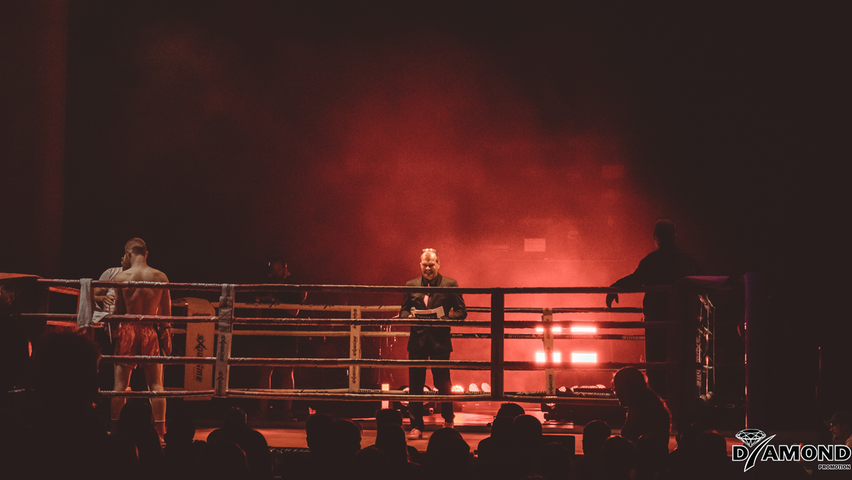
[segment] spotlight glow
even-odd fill
[[[546,355],[544,351],[537,351],[535,355],[535,362],[538,363],[545,363],[546,361]]]
[[[491,388],[490,384],[486,383],[481,384],[481,388],[482,392],[487,393],[491,393]]]
[[[563,362],[562,361],[562,356],[561,351],[553,351],[552,358],[554,364]]]
[[[544,327],[543,327],[540,326],[535,328],[535,332],[538,334],[543,334],[544,332]]]
[[[571,357],[571,363],[597,363],[597,352],[572,352]]]
[[[559,334],[562,333],[562,329],[563,330],[561,326],[554,326],[551,331],[555,334]]]
[[[571,326],[570,330],[572,334],[596,334],[598,329],[594,326],[586,325],[577,325],[575,326]]]
[[[478,385],[474,383],[471,383],[468,388],[468,391],[472,393],[480,393],[480,390]]]
[[[382,384],[381,385],[381,391],[384,392],[388,392],[389,390],[390,385],[386,383]],[[384,399],[381,403],[382,408],[384,409],[389,408],[390,404],[390,402]]]
[[[453,385],[452,388],[452,393],[456,394],[460,393],[464,393],[464,387],[460,385]]]

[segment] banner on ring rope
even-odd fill
[[[204,322],[200,323],[187,323],[186,334],[186,356],[207,357],[214,356],[215,345],[214,341],[215,335],[215,326],[213,322]],[[213,374],[214,366],[210,364],[186,364],[184,372],[184,388],[189,391],[209,390],[213,388]],[[183,301],[187,305],[187,317],[212,317],[216,315],[215,310],[210,302],[204,299],[190,297],[177,300],[173,303]],[[208,399],[211,397],[187,397],[188,400]]]

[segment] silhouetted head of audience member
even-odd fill
[[[132,437],[143,436],[148,436],[152,430],[156,435],[156,431],[153,426],[153,414],[150,402],[146,399],[130,398],[127,402],[125,406],[121,411],[118,422],[118,433],[124,435],[128,435]]]
[[[593,420],[586,424],[583,430],[582,443],[583,455],[589,457],[600,457],[604,443],[612,434],[611,429],[604,421],[598,420]]]
[[[328,428],[328,446],[330,455],[342,461],[350,461],[361,449],[361,430],[359,426],[351,420],[345,419],[334,420]]]
[[[468,478],[470,466],[470,448],[459,432],[451,428],[443,428],[432,433],[427,446],[426,456],[427,460],[426,466],[428,476],[436,478]]]
[[[402,463],[409,461],[407,444],[403,427],[395,424],[385,424],[378,426],[376,434],[376,442],[375,447],[381,450],[393,464]]]
[[[491,424],[491,434],[479,442],[477,452],[480,463],[486,464],[503,461],[507,458],[507,454],[511,447],[511,428],[515,418],[511,416],[500,416],[496,416]]]
[[[655,222],[654,234],[654,238],[659,248],[671,248],[675,246],[676,242],[676,224],[670,220],[662,219]]]
[[[223,419],[223,428],[229,430],[236,430],[244,428],[247,426],[247,415],[245,411],[238,407],[230,407],[226,412]]]
[[[511,427],[516,417],[525,413],[523,407],[515,403],[503,403],[499,409],[490,426],[491,430],[490,438],[496,440],[498,443],[506,441],[510,438],[511,432]],[[485,447],[482,444],[480,448]]]
[[[626,407],[632,406],[642,399],[648,389],[646,378],[642,372],[633,367],[626,367],[617,371],[613,378],[613,389],[616,396],[622,405]]]
[[[507,440],[510,438],[512,425],[515,417],[505,416],[499,416],[494,419],[491,428],[491,437],[498,440]]]
[[[199,477],[208,480],[242,480],[250,478],[248,463],[244,452],[235,442],[222,438],[216,440],[208,443],[201,454],[199,460]]]
[[[44,336],[38,343],[34,352],[32,361],[35,395],[43,405],[43,413],[52,418],[81,414],[92,410],[98,395],[98,365],[100,358],[100,353],[96,344],[84,336],[68,333],[52,333]]]
[[[605,478],[629,480],[634,463],[634,445],[627,439],[620,436],[613,436],[605,440],[602,451],[602,465]]]
[[[699,435],[707,430],[702,423],[696,422],[691,424],[679,431],[676,437],[678,450],[685,451],[690,450],[693,446],[696,439]]]
[[[196,426],[194,421],[189,415],[184,412],[179,413],[175,412],[167,419],[167,431],[163,438],[168,446],[190,445],[193,443],[196,432]]]
[[[320,455],[325,455],[328,449],[329,433],[330,427],[334,420],[332,416],[325,414],[314,414],[307,418],[305,426],[306,432],[306,442],[311,452]]]
[[[516,478],[526,476],[534,473],[535,463],[540,450],[543,445],[542,423],[534,416],[525,414],[519,416],[514,419],[510,432],[508,455],[511,476]]]
[[[534,416],[525,414],[517,416],[513,421],[510,433],[512,443],[517,447],[527,450],[537,449],[541,447],[543,440],[543,432],[541,422]]]
[[[388,458],[382,450],[372,446],[362,449],[353,456],[351,470],[347,477],[356,480],[389,480],[393,478],[391,472],[391,465]]]
[[[162,468],[163,452],[159,436],[154,426],[152,407],[148,399],[130,398],[122,409],[117,424],[117,433],[119,437],[123,437],[131,440],[135,443],[138,454],[140,468],[144,475],[150,475]]]
[[[498,410],[496,417],[507,417],[514,418],[525,414],[525,410],[519,404],[515,403],[507,402],[509,403],[503,403]]]
[[[852,434],[852,413],[843,410],[839,410],[832,415],[829,425],[833,441],[839,444],[845,444]]]
[[[383,425],[388,425],[392,424],[403,426],[403,416],[399,410],[387,408],[379,410],[376,415],[376,422],[377,428]]]

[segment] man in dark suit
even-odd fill
[[[441,319],[464,320],[467,315],[465,304],[461,294],[445,293],[421,293],[405,292],[399,318],[438,318],[439,313]],[[449,360],[452,349],[450,331],[450,327],[422,326],[412,326],[408,345],[409,359]],[[456,280],[439,275],[440,262],[436,249],[424,249],[420,257],[421,277],[408,281],[406,286],[442,287],[458,287]],[[412,428],[409,439],[421,439],[424,427],[422,402],[410,402],[409,408]],[[452,386],[449,369],[441,368],[431,368],[434,383],[440,394],[450,394]],[[409,368],[409,394],[422,394],[425,383],[426,368]],[[450,401],[441,405],[444,427],[452,428],[454,418],[453,405]],[[442,308],[443,312],[433,313],[417,313],[424,310],[432,310]]]

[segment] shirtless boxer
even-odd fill
[[[125,287],[118,289],[116,297],[114,315],[130,314],[171,316],[171,304],[169,290],[156,288]],[[161,354],[158,333],[153,322],[128,321],[119,324],[116,335],[115,355],[137,355],[156,356]],[[130,267],[116,275],[112,281],[119,282],[139,281],[144,282],[168,282],[167,276],[162,272],[147,265],[148,252],[145,242],[139,238],[133,238],[126,243],[122,264],[128,263]],[[163,392],[163,365],[158,363],[146,363],[142,365],[148,386],[151,391]],[[114,367],[114,391],[123,392],[128,389],[132,372],[136,365],[116,363]],[[165,398],[150,398],[156,428],[161,437],[165,432],[165,420],[166,402]],[[111,418],[114,425],[125,403],[125,397],[116,397],[112,401]]]

